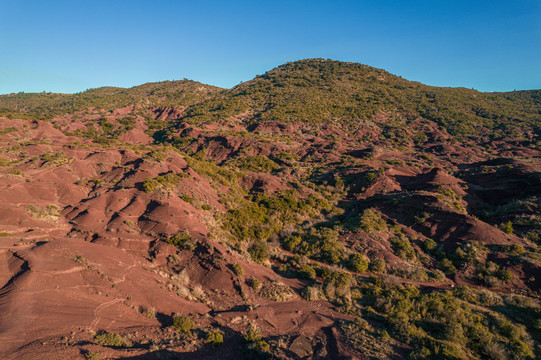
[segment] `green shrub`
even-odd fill
[[[369,265],[369,269],[371,272],[380,273],[384,273],[386,270],[386,264],[385,260],[380,258],[376,258],[371,261]]]
[[[437,247],[437,243],[433,240],[429,238],[427,238],[423,243],[423,247],[425,251],[430,252],[432,252]]]
[[[309,265],[305,264],[298,270],[297,275],[299,278],[308,280],[312,280],[316,278],[316,272],[314,268]]]
[[[151,160],[154,161],[158,162],[162,162],[167,159],[168,155],[167,151],[164,149],[158,149],[160,150],[155,150],[151,151],[144,155],[143,154],[143,159]]]
[[[498,276],[502,281],[506,282],[510,282],[513,278],[512,272],[506,269],[499,271]]]
[[[90,351],[86,351],[85,353],[84,351],[84,358],[87,360],[98,360],[100,359],[99,354]]]
[[[366,209],[363,213],[360,218],[360,228],[366,232],[379,231],[384,231],[388,230],[387,224],[385,220],[381,216],[379,213],[371,209]]]
[[[347,265],[350,270],[355,272],[362,273],[367,271],[368,267],[368,263],[364,256],[356,253],[357,254],[353,254],[349,257]]]
[[[245,273],[243,268],[242,265],[237,263],[232,265],[232,269],[235,274],[239,276],[243,276]]]
[[[255,291],[259,290],[261,288],[262,284],[260,280],[256,278],[251,278],[249,282],[250,287]]]
[[[231,163],[235,165],[240,169],[247,171],[264,173],[268,173],[274,170],[278,170],[280,166],[278,164],[264,156],[260,155],[254,156],[249,156],[236,159]]]
[[[4,135],[9,133],[18,131],[18,129],[14,127],[9,127],[5,128],[1,130],[0,131],[0,135]]]
[[[186,334],[190,334],[193,329],[195,328],[195,324],[189,316],[182,315],[178,315],[173,318],[173,326],[178,332]]]
[[[524,255],[525,251],[524,247],[519,244],[514,244],[509,247],[508,247],[506,252],[511,255],[518,256]]]
[[[452,261],[447,258],[445,258],[440,262],[439,266],[440,270],[441,270],[447,274],[451,273],[457,270],[456,269],[456,268],[452,262]]]
[[[215,347],[217,347],[223,344],[224,339],[222,334],[216,331],[211,331],[206,334],[205,342],[212,344]]]
[[[253,342],[260,341],[261,339],[261,334],[258,329],[254,326],[250,326],[249,328],[243,337],[243,340],[246,342]]]
[[[152,192],[160,185],[159,182],[152,178],[148,177],[143,182],[142,188],[145,193],[149,193]]]
[[[270,255],[270,250],[268,244],[263,240],[256,240],[252,246],[248,251],[252,259],[257,262],[260,263],[268,259]]]
[[[186,232],[180,232],[170,237],[166,242],[177,247],[180,250],[187,250],[192,251],[196,248],[197,244],[197,240],[193,238]]]
[[[177,186],[180,181],[180,177],[174,174],[170,173],[165,175],[156,177],[155,180],[165,188],[165,189],[172,190]]]
[[[113,333],[107,332],[101,332],[94,337],[94,339],[98,344],[107,346],[120,347],[126,346],[126,342],[124,338],[117,333],[111,332]]]
[[[512,234],[514,231],[513,226],[511,221],[508,221],[508,222],[500,224],[500,226],[499,226],[502,231],[508,234]]]

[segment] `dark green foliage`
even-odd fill
[[[441,270],[446,273],[449,274],[455,271],[456,269],[456,268],[452,262],[452,261],[447,258],[445,258],[440,262],[439,266],[440,270]]]
[[[257,330],[257,328],[251,326],[247,331],[244,336],[243,339],[245,342],[256,342],[260,340],[261,340],[261,334],[259,330]]]
[[[412,260],[416,258],[416,254],[408,238],[401,233],[398,233],[397,235],[390,239],[390,241],[397,256],[403,259],[408,260]]]
[[[171,173],[162,176],[158,176],[154,179],[149,177],[144,180],[142,186],[143,191],[147,193],[153,192],[155,190],[160,187],[167,190],[171,190],[171,191],[175,190],[176,186],[180,181],[180,177],[178,175]]]
[[[435,250],[437,246],[437,243],[433,240],[429,238],[427,238],[423,243],[423,247],[425,251],[429,252],[429,253]]]
[[[513,324],[497,313],[482,308],[477,305],[489,306],[494,299],[483,299],[483,293],[474,293],[469,288],[459,288],[455,291],[422,293],[415,287],[397,286],[377,279],[363,288],[364,296],[361,301],[365,304],[370,304],[374,309],[371,316],[385,321],[386,326],[385,331],[394,338],[410,344],[414,350],[409,357],[416,359],[455,359],[486,358],[487,354],[498,355],[498,359],[507,359],[516,355],[520,358],[533,357],[533,351],[527,343],[532,340],[517,324]]]
[[[524,255],[525,251],[524,247],[519,244],[513,244],[506,249],[506,252],[511,255],[518,256]]]
[[[167,174],[163,176],[157,176],[155,180],[159,183],[165,188],[171,190],[173,190],[180,181],[180,177],[174,174],[170,173]]]
[[[164,162],[162,161],[166,160],[169,155],[165,149],[156,149],[158,150],[153,150],[143,155],[143,159],[159,162]]]
[[[249,286],[254,290],[256,291],[260,289],[262,285],[260,280],[256,278],[251,278],[249,282]]]

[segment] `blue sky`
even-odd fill
[[[487,1],[482,0],[424,1],[335,0],[287,1],[196,1],[80,0],[60,1],[0,0],[0,94],[15,92],[76,92],[100,86],[117,86],[128,87],[147,82],[187,78],[222,87],[231,87],[286,62],[306,58],[327,58],[361,63],[384,69],[407,79],[438,86],[460,86],[485,91],[501,91],[541,88],[541,0]]]

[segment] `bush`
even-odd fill
[[[237,263],[238,264],[233,264],[232,267],[233,272],[238,276],[243,276],[245,273],[243,268],[242,265]]]
[[[316,272],[314,268],[309,265],[305,264],[298,270],[297,275],[299,278],[308,280],[312,280],[316,278]]]
[[[84,358],[87,360],[99,360],[99,354],[90,351],[86,351],[85,353],[84,351]]]
[[[103,345],[117,347],[121,347],[126,346],[126,342],[124,338],[117,333],[102,332],[98,334],[97,334],[94,339],[98,344]]]
[[[510,282],[513,278],[513,274],[509,270],[505,269],[500,271],[499,270],[498,276],[502,281],[506,282]]]
[[[511,221],[506,222],[508,223],[503,223],[499,226],[501,230],[507,234],[512,234],[514,231],[513,226]]]
[[[304,289],[302,293],[302,297],[306,300],[310,301],[314,301],[324,299],[324,296],[321,291],[321,288],[316,286],[309,286]]]
[[[252,246],[248,251],[252,259],[257,262],[260,263],[268,259],[270,255],[270,252],[268,244],[263,240],[256,240]]]
[[[187,250],[192,251],[196,248],[197,244],[197,240],[192,238],[187,232],[181,232],[176,234],[169,238],[166,242],[177,247],[180,250]]]
[[[195,324],[189,316],[182,315],[178,315],[174,317],[173,322],[173,326],[177,331],[181,333],[190,334],[193,329],[195,328]]]
[[[429,238],[427,238],[423,243],[423,247],[425,251],[430,252],[434,250],[437,246],[437,243],[433,240]]]
[[[142,315],[147,317],[151,319],[155,319],[156,317],[156,309],[153,307],[141,306],[140,308],[140,312]]]
[[[261,340],[261,335],[258,329],[253,326],[250,326],[243,338],[244,341],[247,342],[255,342]]]
[[[360,228],[366,232],[379,231],[385,231],[388,229],[385,221],[378,212],[374,211],[370,209],[366,209],[362,214],[360,220]]]
[[[519,244],[513,244],[507,249],[507,253],[511,255],[520,256],[524,254],[525,252],[525,251],[524,247]]]
[[[217,347],[223,344],[223,335],[220,333],[216,331],[211,331],[207,333],[205,340],[206,342],[211,344],[216,347]]]
[[[153,192],[159,185],[159,182],[149,177],[144,180],[142,187],[144,192],[147,193]]]
[[[386,270],[386,264],[385,260],[380,258],[376,258],[370,262],[369,267],[370,271],[377,273],[384,273]]]
[[[362,273],[367,271],[368,267],[368,263],[362,254],[353,254],[349,257],[348,264],[348,269],[355,272]]]
[[[239,158],[232,162],[235,165],[240,169],[253,172],[268,173],[279,168],[278,164],[264,156],[260,155],[250,156]]]
[[[260,289],[262,285],[262,284],[260,280],[256,278],[251,278],[249,282],[250,287],[252,287],[252,289],[256,291]]]

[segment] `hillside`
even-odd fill
[[[304,359],[531,359],[541,357],[541,235],[540,90],[488,93],[459,88],[436,88],[413,82],[365,65],[317,59],[288,63],[231,89],[221,89],[190,81],[151,83],[129,89],[101,88],[77,94],[16,94],[0,96],[0,317],[0,354],[7,359],[61,358]]]

